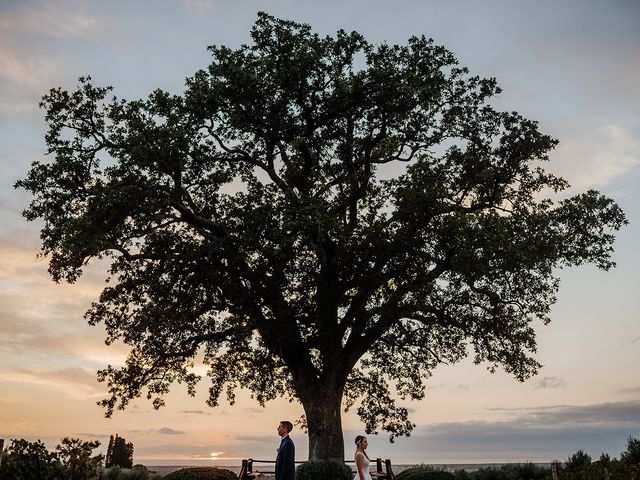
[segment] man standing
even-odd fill
[[[289,436],[289,434],[293,427],[292,423],[288,421],[281,421],[277,429],[278,435],[280,435],[282,439],[279,447],[277,451],[277,455],[275,467],[275,480],[295,480],[295,447],[293,442]]]

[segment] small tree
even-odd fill
[[[625,451],[621,453],[621,460],[625,472],[630,480],[635,480],[640,478],[640,440],[630,436],[627,441],[627,447]]]
[[[133,464],[133,456],[134,448],[132,442],[127,442],[122,436],[121,438],[117,433],[114,438],[113,434],[110,439],[105,465],[108,468],[115,466],[118,466],[122,468],[132,468]]]
[[[110,435],[110,437],[109,441],[105,458],[105,467],[108,468],[112,466],[112,460],[114,441],[114,435]]]
[[[56,448],[58,452],[58,457],[62,465],[62,471],[66,480],[85,480],[95,473],[98,463],[102,461],[102,455],[92,456],[92,451],[101,445],[99,441],[83,441],[79,439],[65,437]]]
[[[60,462],[57,454],[53,452],[49,452],[43,442],[39,440],[32,442],[22,439],[12,439],[10,446],[6,449],[6,454],[0,467],[0,479],[5,480],[27,480],[40,479],[55,480],[63,478]]]
[[[575,453],[568,457],[563,466],[563,471],[567,478],[576,479],[586,478],[592,461],[591,457],[581,449]]]

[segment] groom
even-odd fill
[[[282,437],[281,443],[277,451],[277,455],[275,467],[275,480],[295,480],[295,449],[294,444],[289,435],[289,434],[293,427],[292,423],[288,421],[281,421],[277,429],[278,435]]]

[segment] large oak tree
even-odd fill
[[[590,263],[610,269],[613,233],[627,221],[616,203],[593,190],[573,196],[563,195],[568,183],[541,168],[556,141],[517,113],[496,111],[488,101],[500,92],[495,80],[470,76],[449,51],[424,37],[411,37],[406,45],[372,44],[356,32],[321,37],[306,26],[260,14],[251,32],[252,43],[238,49],[210,46],[213,62],[188,80],[182,96],[155,89],[147,99],[130,101],[110,97],[110,91],[83,77],[76,91],[53,89],[42,99],[49,128],[46,139],[51,160],[34,162],[26,177],[16,183],[35,197],[25,213],[27,220],[42,219],[42,251],[49,259],[53,280],[74,282],[93,258],[110,260],[110,282],[86,315],[90,324],[105,324],[109,343],[120,339],[132,348],[125,365],[99,371],[111,394],[102,403],[108,415],[144,394],[159,408],[172,382],[185,382],[191,395],[199,378],[192,370],[194,360],[203,358],[211,381],[208,403],[215,407],[224,393],[232,402],[236,387],[249,388],[260,405],[282,394],[302,403],[309,434],[310,458],[343,457],[341,409],[355,408],[369,432],[382,428],[393,436],[407,434],[414,428],[400,400],[423,398],[425,381],[438,364],[456,362],[468,355],[492,369],[501,367],[521,381],[536,373],[534,320],[546,323],[558,288],[557,267]]]

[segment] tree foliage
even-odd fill
[[[586,453],[582,450],[578,450],[578,451],[570,456],[564,464],[564,470],[570,473],[580,472],[589,466],[592,462],[591,456]]]
[[[326,459],[322,460],[310,460],[297,466],[295,476],[296,480],[318,480],[323,479],[344,480],[351,480],[355,478],[350,466],[346,465],[342,460],[336,459]]]
[[[436,467],[428,465],[420,465],[418,466],[412,467],[402,471],[395,477],[399,480],[455,480],[455,475],[447,470],[443,467]]]
[[[190,467],[174,471],[162,478],[169,480],[237,480],[237,475],[232,471],[215,467]]]
[[[83,441],[79,439],[65,437],[56,448],[58,454],[58,458],[62,465],[63,478],[66,480],[85,480],[95,474],[97,466],[103,459],[103,455],[92,456],[92,451],[100,446],[100,441]]]
[[[111,393],[102,403],[108,415],[145,393],[158,409],[172,382],[184,382],[192,395],[199,377],[192,369],[194,358],[202,351],[211,381],[208,403],[215,407],[223,394],[232,402],[236,387],[248,388],[260,404],[284,394],[304,405],[311,444],[323,435],[335,450],[310,450],[312,458],[343,455],[339,408],[355,408],[369,432],[382,428],[393,436],[410,433],[413,425],[399,399],[422,399],[426,380],[438,364],[456,362],[468,355],[492,369],[501,367],[522,381],[538,371],[533,321],[547,322],[558,286],[557,268],[588,263],[609,270],[614,232],[627,221],[614,201],[595,191],[566,196],[567,182],[542,169],[557,141],[539,131],[537,123],[512,112],[495,111],[489,100],[501,92],[494,79],[471,76],[449,51],[424,37],[411,37],[406,45],[372,44],[356,32],[321,37],[306,26],[260,14],[251,32],[252,43],[236,49],[212,45],[212,64],[188,79],[182,96],[156,89],[147,99],[129,101],[109,97],[111,88],[95,86],[89,77],[81,78],[77,91],[53,89],[42,100],[48,126],[46,138],[51,161],[37,161],[17,185],[34,194],[25,218],[42,220],[42,248],[53,280],[75,282],[91,259],[102,258],[111,261],[109,284],[87,313],[89,323],[106,325],[108,343],[121,340],[132,347],[126,364],[120,368],[109,366],[98,374]]]
[[[7,449],[0,467],[0,479],[7,480],[29,480],[37,478],[48,479],[55,479],[60,478],[61,471],[59,462],[55,452],[49,452],[43,442],[39,440],[32,442],[22,439],[13,439]]]
[[[116,433],[115,437],[111,434],[105,459],[105,467],[108,468],[115,466],[123,468],[131,469],[133,465],[133,459],[134,447],[132,443],[127,441]]]
[[[0,480],[31,480],[36,479],[59,480],[84,480],[95,475],[96,467],[102,460],[102,455],[91,456],[93,450],[100,445],[100,441],[83,441],[79,439],[65,437],[54,451],[49,451],[41,440],[33,442],[23,439],[13,439],[10,445],[3,453],[2,463],[0,467]]]

